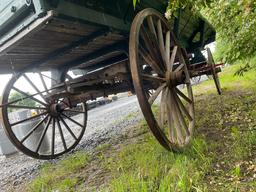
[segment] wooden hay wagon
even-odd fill
[[[136,93],[142,111],[150,129],[160,144],[168,150],[179,151],[186,147],[191,139],[195,125],[194,102],[190,78],[205,74],[212,75],[219,93],[220,89],[217,73],[221,70],[215,65],[209,49],[207,49],[208,60],[201,52],[205,45],[214,41],[216,32],[210,24],[199,15],[195,15],[187,9],[177,11],[176,16],[169,21],[164,16],[168,1],[154,0],[141,0],[135,10],[131,0],[14,0],[5,0],[0,2],[0,74],[13,74],[2,95],[1,110],[1,118],[3,122],[5,131],[12,143],[22,152],[32,157],[42,159],[50,159],[55,158],[73,149],[80,141],[85,131],[87,119],[86,101],[121,92],[129,91]],[[23,125],[33,120],[37,120],[30,129],[25,130]],[[32,112],[22,117],[13,115],[22,110]],[[29,145],[29,140],[37,138],[35,145]],[[154,102],[160,107],[156,113]],[[41,148],[47,141],[47,147]],[[23,129],[23,134],[17,133]]]

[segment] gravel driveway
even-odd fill
[[[88,117],[87,128],[84,136],[82,140],[76,149],[77,150],[89,151],[101,144],[111,142],[111,139],[120,136],[126,128],[133,124],[137,122],[142,118],[136,96],[132,96],[130,97],[125,97],[106,105],[101,106],[97,108],[91,109],[88,113]],[[45,161],[33,159],[20,153],[17,153],[9,157],[0,156],[0,191],[7,191],[10,186],[18,185],[23,182],[31,179],[35,174],[35,172]],[[139,114],[132,118],[124,118],[131,113],[136,113]]]

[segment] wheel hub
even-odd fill
[[[170,72],[172,71],[167,71],[165,75],[167,86],[171,88],[172,87],[176,87],[176,86],[184,83],[186,78],[184,71],[179,71],[175,72],[175,71]]]
[[[57,117],[55,116],[59,116],[59,115],[63,110],[60,104],[54,103],[55,104],[51,104],[49,110],[51,115]]]
[[[173,76],[171,71],[166,71],[166,76],[165,74],[167,86],[170,88],[174,86],[171,84],[173,84],[171,76],[172,77]]]

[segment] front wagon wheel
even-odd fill
[[[140,12],[135,18],[132,24],[130,35],[129,50],[129,55],[131,71],[135,90],[137,95],[140,106],[149,127],[152,132],[161,145],[168,150],[179,151],[185,148],[190,143],[194,128],[194,103],[192,90],[189,73],[187,67],[187,60],[185,52],[178,44],[172,32],[169,28],[166,20],[159,12],[149,8]],[[184,87],[184,90],[179,88]],[[183,84],[186,86],[179,86]]]
[[[6,86],[2,97],[1,108],[1,118],[3,121],[5,132],[12,143],[23,153],[34,158],[43,159],[53,159],[73,149],[80,141],[85,131],[87,119],[87,113],[86,104],[82,102],[73,107],[69,102],[69,98],[65,97],[51,98],[50,95],[57,90],[57,87],[51,86],[51,82],[56,81],[48,72],[40,72],[38,73],[24,73],[13,76]]]

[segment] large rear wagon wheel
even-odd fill
[[[150,8],[140,11],[135,18],[132,24],[130,35],[129,50],[129,55],[131,71],[135,90],[137,95],[140,106],[148,125],[150,129],[161,145],[168,150],[179,151],[184,149],[190,143],[194,128],[194,105],[193,96],[187,64],[188,60],[185,52],[178,44],[172,32],[169,28],[166,19],[158,12]],[[179,88],[183,83],[185,88],[181,90]],[[155,110],[155,106],[159,106],[159,110]]]
[[[52,77],[50,73],[40,72],[38,73],[24,73],[13,76],[6,86],[2,97],[1,106],[1,118],[3,122],[5,131],[11,142],[23,153],[34,158],[43,159],[53,159],[69,151],[77,146],[85,131],[87,120],[87,114],[86,103],[82,102],[76,106],[72,106],[67,97],[50,98],[50,95],[59,88],[51,85],[58,81]]]

